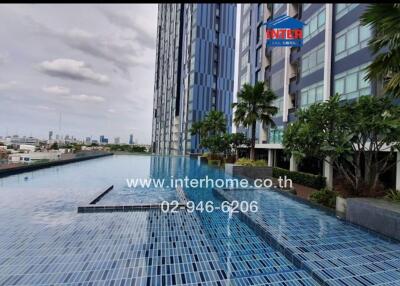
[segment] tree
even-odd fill
[[[205,118],[204,123],[204,127],[211,135],[215,135],[226,132],[226,119],[224,113],[217,111],[214,110],[209,112]]]
[[[364,25],[370,25],[372,29],[375,33],[369,42],[369,46],[375,56],[374,60],[372,62],[368,67],[367,78],[370,79],[381,80],[385,81],[385,91],[390,94],[396,97],[400,97],[400,4],[396,3],[386,4],[384,3],[370,4],[361,18],[361,23]]]
[[[226,133],[224,134],[212,135],[208,136],[202,140],[202,146],[210,151],[211,155],[211,158],[214,159],[216,158],[216,154],[223,153],[229,148],[229,143],[227,140]]]
[[[284,131],[283,144],[286,151],[291,153],[300,159],[309,156],[315,157],[324,160],[331,158],[327,162],[335,167],[351,186],[352,195],[375,195],[378,189],[379,176],[394,166],[396,162],[392,160],[395,156],[395,152],[400,150],[400,106],[396,106],[388,97],[361,96],[357,101],[347,102],[340,101],[340,96],[336,95],[327,101],[311,105],[308,109],[297,111],[298,120],[292,124]],[[383,151],[388,151],[386,156],[378,156]]]
[[[200,146],[207,148],[204,143],[207,142],[212,142],[210,140],[206,141],[207,137],[215,135],[219,135],[226,132],[226,119],[223,112],[213,110],[208,113],[203,120],[193,123],[190,131],[191,135],[200,135]],[[210,144],[205,144],[208,145]]]
[[[59,150],[59,146],[57,142],[54,142],[50,147],[51,150]]]
[[[227,134],[227,136],[226,140],[228,143],[230,152],[235,154],[236,160],[238,159],[238,148],[242,146],[249,147],[251,143],[249,139],[247,138],[245,134],[241,133],[233,133],[231,134]]]
[[[236,107],[236,110],[234,116],[234,121],[236,125],[242,125],[247,128],[251,126],[251,142],[250,159],[254,161],[255,155],[255,148],[256,126],[257,121],[261,121],[263,124],[275,127],[275,124],[272,118],[278,111],[277,107],[273,106],[273,101],[277,98],[274,92],[269,89],[265,91],[263,82],[258,82],[253,86],[245,83],[237,95],[239,101],[231,106]]]

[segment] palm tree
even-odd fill
[[[277,98],[274,92],[269,89],[265,91],[263,82],[258,82],[253,86],[245,83],[237,94],[238,102],[233,104],[232,106],[237,108],[234,115],[234,121],[236,125],[242,125],[247,128],[251,126],[251,140],[250,159],[254,161],[255,155],[255,148],[256,126],[257,121],[261,121],[263,124],[275,127],[275,123],[271,117],[277,113],[278,108],[273,105],[273,101]]]
[[[204,121],[205,129],[211,133],[211,135],[217,135],[221,133],[226,132],[226,123],[227,125],[226,119],[223,112],[213,110],[208,113]]]
[[[400,97],[400,4],[396,3],[387,4],[381,3],[377,4],[370,4],[360,19],[363,25],[370,25],[375,34],[369,42],[369,46],[373,53],[376,57],[368,67],[367,79],[384,80],[385,82],[385,91],[390,94],[394,95],[396,97]]]
[[[191,135],[199,135],[200,145],[204,147],[206,145],[210,144],[204,144],[210,142],[206,140],[215,135],[219,135],[226,132],[226,126],[227,122],[223,112],[213,110],[208,113],[203,120],[199,121],[193,123],[190,131]]]

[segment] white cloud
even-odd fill
[[[35,107],[38,109],[46,111],[55,110],[53,108],[43,105],[36,105]]]
[[[3,90],[9,90],[14,88],[18,83],[17,81],[8,81],[10,82],[0,83],[0,91]]]
[[[6,56],[2,54],[0,54],[0,65],[7,63],[6,62]]]
[[[92,96],[84,94],[81,94],[77,95],[73,95],[69,97],[75,100],[87,102],[103,102],[105,101],[104,97],[98,96]]]
[[[109,111],[107,112],[111,113],[115,113],[115,109],[111,109],[113,108],[107,110]]]
[[[149,26],[146,20],[146,18],[141,15],[136,15],[136,17],[130,17],[129,14],[122,12],[118,12],[111,9],[108,9],[104,7],[100,7],[100,10],[107,19],[111,23],[120,27],[124,29],[128,29],[134,32],[135,39],[140,45],[140,46],[152,49],[155,49],[156,39],[156,34],[154,28]],[[141,19],[137,19],[141,17]]]
[[[40,64],[41,71],[51,76],[71,79],[74,80],[90,81],[90,82],[98,84],[106,84],[110,82],[108,76],[98,73],[94,72],[85,62],[71,59],[64,59],[60,58],[52,61],[45,61]]]
[[[70,93],[70,89],[62,86],[58,86],[57,85],[53,86],[47,86],[42,88],[43,91],[47,93],[54,94],[62,95],[66,95]]]

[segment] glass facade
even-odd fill
[[[162,154],[183,154],[196,153],[200,151],[198,136],[192,136],[188,130],[193,122],[199,121],[211,110],[217,110],[224,113],[228,121],[227,131],[231,132],[234,71],[236,4],[159,4],[157,30],[156,69],[154,99],[154,114],[152,130],[152,148],[155,153]]]
[[[284,128],[281,126],[274,128],[270,128],[269,133],[269,138],[268,142],[271,144],[280,144],[282,143]]]
[[[323,42],[322,44],[318,46],[302,56],[301,63],[301,76],[305,76],[322,68],[323,68],[324,64],[324,56],[325,46]]]
[[[338,33],[335,38],[335,60],[339,60],[354,53],[355,52],[360,50],[368,46],[368,42],[371,36],[371,28],[368,26],[364,26],[360,25],[360,22],[356,22]]]
[[[340,19],[342,17],[350,11],[357,7],[360,4],[356,3],[337,3],[336,6],[336,12],[335,10],[336,16],[336,20]]]
[[[324,95],[323,86],[323,82],[319,82],[302,89],[301,89],[300,93],[301,97],[301,108],[306,108],[308,107],[314,103],[323,101]]]
[[[339,74],[335,76],[335,80],[334,84],[335,94],[338,93],[342,95],[342,99],[353,99],[358,97],[362,95],[371,95],[371,85],[369,81],[365,80],[367,63],[366,64],[351,69],[345,72]]]
[[[264,4],[263,9],[266,18],[272,14],[274,19],[278,16],[288,14],[305,23],[303,30],[304,45],[300,48],[268,47],[263,42],[260,50],[260,29],[259,20],[261,7],[259,3],[253,3],[246,14],[252,14],[251,20],[243,18],[242,24],[247,23],[249,27],[242,27],[240,37],[241,45],[246,47],[240,56],[240,69],[237,82],[248,82],[252,84],[259,79],[265,80],[265,85],[272,89],[279,98],[273,103],[278,109],[278,113],[273,117],[278,128],[268,130],[263,128],[258,124],[256,129],[260,131],[259,144],[267,142],[281,144],[281,134],[287,124],[296,120],[296,110],[306,108],[315,103],[322,102],[326,96],[331,96],[336,92],[343,94],[343,99],[351,99],[363,95],[369,95],[372,91],[371,84],[364,80],[365,74],[364,68],[371,60],[371,56],[366,48],[372,35],[370,28],[361,26],[358,17],[351,16],[347,17],[346,14],[361,15],[366,8],[366,4],[343,4],[309,3],[303,4],[300,10],[296,3],[283,3]],[[327,47],[325,42],[330,42],[331,46]],[[326,37],[330,37],[331,41],[326,41]],[[329,94],[324,94],[327,90]]]
[[[273,105],[277,107],[278,109],[277,114],[276,112],[275,117],[277,117],[282,116],[283,110],[283,99],[284,101],[283,97],[280,97],[275,100]]]
[[[305,21],[305,25],[303,29],[303,43],[305,43],[313,37],[324,30],[325,28],[325,8],[323,5],[323,7],[313,14],[310,18]]]

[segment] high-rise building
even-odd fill
[[[360,17],[368,4],[350,3],[327,4],[276,3],[272,4],[241,4],[241,14],[238,89],[245,83],[253,84],[257,81],[265,81],[265,86],[272,89],[278,97],[275,104],[279,109],[274,118],[277,128],[271,129],[258,123],[256,145],[256,155],[260,158],[268,159],[269,164],[292,169],[298,169],[293,157],[289,159],[283,152],[282,139],[283,131],[288,124],[296,120],[295,115],[296,110],[307,107],[314,103],[329,99],[334,93],[341,93],[343,99],[351,100],[363,95],[376,94],[380,92],[379,84],[365,80],[365,68],[372,59],[371,53],[367,45],[372,33],[371,28],[360,25]],[[272,20],[281,15],[287,15],[305,23],[303,30],[303,44],[302,48],[290,47],[267,47],[265,40],[265,27],[263,23],[268,20]],[[309,162],[311,166],[330,177],[332,173],[328,164],[320,162]]]
[[[134,144],[133,134],[130,134],[129,137],[129,144],[132,145]]]
[[[107,138],[103,135],[101,135],[100,138],[99,143],[102,144],[108,144],[108,138]]]
[[[48,140],[51,141],[53,137],[53,131],[49,131],[49,135]]]
[[[114,140],[114,144],[120,144],[120,137],[115,137]]]
[[[92,137],[86,137],[85,139],[85,143],[86,145],[90,145],[92,143],[91,138]]]
[[[153,109],[152,144],[153,152],[161,154],[186,154],[200,151],[198,136],[191,136],[189,130],[193,122],[203,119],[208,112],[212,110],[222,111],[225,115],[228,123],[228,132],[231,132],[232,116],[232,110],[231,105],[233,96],[236,17],[236,4],[196,4],[160,4],[158,8],[157,40],[156,63]]]

